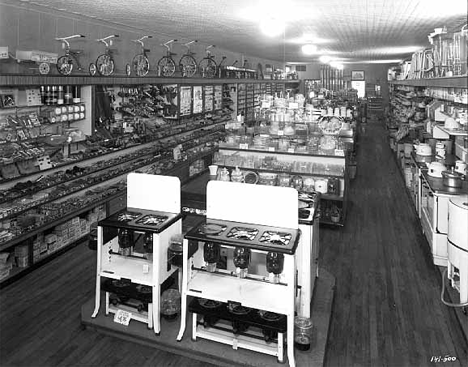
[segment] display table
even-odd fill
[[[96,318],[90,318],[95,304],[93,298],[82,305],[81,316],[81,322],[83,326],[101,333],[146,346],[180,355],[207,363],[223,366],[269,367],[278,363],[269,356],[245,349],[234,350],[218,343],[202,339],[195,341],[188,337],[184,338],[179,342],[175,341],[178,331],[178,319],[174,321],[169,321],[163,318],[161,320],[161,329],[165,332],[159,336],[146,327],[143,323],[131,321],[129,326],[124,326],[113,321],[113,317],[107,316],[103,313],[99,313]],[[309,351],[295,351],[296,366],[307,367],[323,367],[330,325],[333,314],[333,303],[335,292],[335,277],[324,269],[320,269],[315,288],[314,297],[312,301],[311,318],[314,325],[313,344]],[[192,325],[192,314],[188,313],[187,324]]]

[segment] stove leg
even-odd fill
[[[195,341],[196,341],[197,337],[197,316],[199,316],[195,313],[192,313],[192,340]]]
[[[110,301],[109,292],[105,292],[105,315],[107,316],[109,313],[109,303]]]
[[[159,335],[160,331],[160,288],[159,279],[156,284],[153,287],[153,317],[154,329],[155,333]]]
[[[284,361],[284,333],[278,333],[278,361],[281,363],[285,362]]]
[[[153,305],[152,303],[148,303],[148,328],[151,329],[153,328]]]
[[[183,269],[182,274],[181,297],[181,320],[179,332],[177,336],[177,341],[181,341],[186,327],[186,322],[187,300],[187,287],[188,279],[190,271],[190,268],[192,264],[192,260],[188,260],[188,240],[184,238],[183,243]]]
[[[287,353],[290,367],[295,367],[294,348],[294,315],[288,315],[287,318]]]
[[[97,276],[96,279],[96,283],[95,302],[95,307],[92,315],[90,316],[94,319],[97,315],[99,311],[100,305],[100,294],[101,296],[100,283],[101,281],[100,276]]]

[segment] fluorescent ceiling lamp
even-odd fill
[[[399,63],[403,61],[403,59],[387,59],[385,60],[362,60],[350,61],[346,61],[343,63],[350,64],[384,64],[395,63]]]
[[[343,68],[343,64],[339,63],[340,62],[332,61],[334,62],[330,62],[330,66],[331,66],[339,70],[342,70]]]
[[[331,61],[332,58],[330,56],[324,55],[322,56],[320,56],[319,61],[323,63],[327,63]]]
[[[311,55],[317,52],[317,46],[312,44],[307,44],[302,46],[302,52],[307,55]]]
[[[287,41],[288,43],[297,44],[311,43],[318,44],[322,44],[333,43],[334,41],[327,39],[319,38],[309,34],[310,35],[304,35],[300,37],[294,38],[291,39]]]
[[[419,45],[421,46],[411,45],[413,46],[388,47],[374,48],[373,49],[365,50],[366,51],[370,51],[379,53],[384,54],[394,54],[411,53],[415,52],[419,50],[424,49],[424,46]],[[360,52],[362,51],[358,51],[356,52]]]

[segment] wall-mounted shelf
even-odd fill
[[[458,88],[468,88],[468,81],[467,76],[458,76],[454,77],[449,77],[426,79],[421,79],[399,80],[394,80],[388,81],[389,84],[400,85],[416,86],[427,87],[435,87]]]
[[[20,86],[43,85],[131,85],[154,84],[212,84],[235,83],[280,83],[289,84],[294,83],[299,85],[300,80],[286,80],[264,79],[204,78],[190,78],[174,77],[170,78],[154,76],[140,77],[114,76],[107,77],[95,76],[91,76],[84,74],[71,75],[67,76],[55,75],[38,75],[11,74],[7,75],[0,75],[0,85],[7,86]]]

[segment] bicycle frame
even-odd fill
[[[182,77],[191,77],[196,74],[198,68],[197,66],[197,62],[193,56],[195,53],[190,51],[190,45],[199,41],[195,40],[192,40],[192,41],[185,43],[184,45],[187,49],[186,53],[182,55],[182,56],[179,62],[179,69],[182,73]]]
[[[56,67],[60,74],[65,75],[70,75],[73,69],[73,64],[76,63],[78,71],[84,70],[83,69],[77,57],[80,52],[71,50],[70,48],[70,44],[68,40],[76,38],[84,38],[85,36],[80,34],[76,34],[71,36],[66,37],[62,37],[56,38],[56,40],[62,42],[62,48],[65,49],[65,55],[58,58]]]
[[[206,55],[200,62],[198,66],[199,66],[200,72],[202,77],[205,78],[212,78],[216,76],[217,74],[218,66],[210,50],[212,48],[217,46],[214,45],[210,45],[205,48]]]
[[[95,40],[105,45],[105,53],[98,56],[96,60],[96,67],[99,74],[104,76],[108,76],[113,74],[115,67],[115,63],[113,59],[112,52],[109,47],[112,45],[113,41],[112,39],[120,36],[118,34],[114,34],[103,38]]]
[[[177,42],[177,39],[172,39],[174,40],[170,40],[165,43],[160,46],[162,46],[166,47],[167,51],[166,50],[166,55],[161,58],[158,62],[158,76],[170,77],[173,76],[176,70],[176,64],[172,56],[176,54],[171,51],[172,46],[171,48],[172,43]]]
[[[150,65],[149,60],[147,56],[147,52],[149,52],[149,49],[145,49],[143,40],[148,39],[153,37],[150,35],[146,35],[138,39],[132,41],[140,45],[141,49],[141,53],[135,55],[132,60],[132,67],[127,64],[128,68],[127,69],[127,75],[131,75],[131,70],[133,69],[137,76],[143,76],[147,75],[150,69]]]

